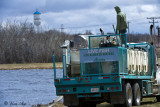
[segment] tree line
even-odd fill
[[[77,48],[81,46],[86,45],[85,41],[76,34],[73,35],[58,31],[53,29],[53,30],[46,31],[36,32],[33,24],[28,22],[18,23],[16,21],[14,22],[8,22],[4,24],[1,23],[0,26],[0,64],[15,63],[41,63],[52,62],[52,55],[54,54],[56,57],[56,61],[62,61],[62,50],[60,46],[63,44],[66,39],[69,40],[73,40],[75,41],[75,45]],[[137,42],[148,41],[150,38],[148,34],[128,34],[128,42]]]
[[[38,33],[37,34],[35,30],[33,24],[25,22],[26,23],[20,23],[14,22],[16,23],[6,23],[2,28],[2,23],[0,26],[0,62],[1,64],[8,63],[31,63],[35,62],[36,63],[38,62],[43,63],[48,62],[52,62],[52,56],[54,53],[57,57],[56,56],[56,61],[61,61],[62,59],[61,60],[62,51],[60,47],[66,38],[67,39],[72,40],[72,36],[68,34],[59,32],[60,31],[54,30],[45,31]]]

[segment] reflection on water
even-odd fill
[[[0,107],[5,107],[9,106],[15,107],[21,107],[26,106],[24,107],[29,107],[34,104],[47,104],[53,101],[53,99],[56,99],[57,97],[55,92],[54,81],[54,73],[52,69],[36,69],[32,70],[0,70]],[[61,75],[62,71],[61,69],[56,69],[59,71],[59,75]]]

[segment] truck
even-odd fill
[[[63,56],[63,64],[62,77],[57,77],[59,74],[56,69],[55,62],[55,57],[53,54],[54,78],[54,82],[56,89],[56,96],[63,96],[63,102],[65,106],[72,107],[97,107],[95,105],[103,102],[107,102],[112,104],[116,107],[123,106],[127,107],[136,106],[140,106],[141,102],[144,97],[156,97],[158,102],[160,101],[160,71],[158,67],[158,62],[154,45],[146,42],[138,43],[127,43],[127,34],[108,34],[104,35],[81,35],[82,38],[84,38],[87,44],[85,48],[75,49],[73,41],[66,40],[62,47],[63,53],[62,58]],[[125,44],[121,44],[120,36],[125,36]]]

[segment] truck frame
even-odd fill
[[[56,92],[57,96],[63,96],[63,101],[65,106],[72,107],[96,107],[96,104],[103,102],[107,102],[119,107],[120,106],[124,106],[129,107],[133,105],[135,106],[139,106],[142,98],[147,97],[156,97],[158,102],[160,99],[160,81],[159,77],[160,73],[158,68],[154,46],[146,42],[142,43],[127,43],[127,34],[114,34],[112,35],[97,35],[87,36],[88,46],[87,48],[78,50],[73,49],[73,43],[70,41],[66,41],[64,46],[62,46],[63,50],[63,77],[61,78],[57,77],[57,73],[55,63],[55,57],[53,54],[54,78],[54,83],[56,88]],[[143,57],[143,60],[147,60],[147,62],[140,61],[140,58],[135,64],[131,64],[138,56],[136,58],[129,56],[131,51],[141,52],[143,53],[147,53],[147,57]],[[125,36],[125,44],[120,44],[120,36]],[[117,44],[113,43],[114,40]],[[141,58],[141,56],[138,57]]]

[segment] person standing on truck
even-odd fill
[[[115,8],[114,6],[116,13],[117,11],[117,21],[116,34],[122,34],[126,33],[126,29],[128,28],[127,25],[126,14],[121,11],[120,7],[116,6]],[[125,36],[123,35],[120,36],[121,42],[121,44],[125,44]]]

